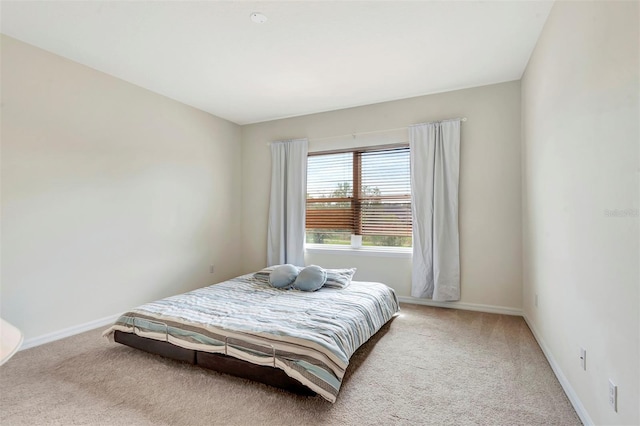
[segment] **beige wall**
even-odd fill
[[[139,304],[222,280],[240,274],[240,212],[241,151],[239,126],[2,35],[2,160],[2,231],[1,316],[21,328],[28,339],[118,313]],[[209,263],[216,264],[216,273],[209,275]]]
[[[301,137],[310,137],[310,151],[386,142],[378,135],[317,140],[313,139],[398,128],[421,122],[465,116],[469,120],[462,125],[460,193],[460,219],[462,302],[521,309],[521,279],[520,90],[519,81],[463,90],[244,126],[242,130],[243,152],[243,190],[243,271],[248,272],[264,267],[266,263],[266,245],[270,176],[270,153],[267,145],[269,141]],[[409,296],[411,260],[406,258],[389,258],[318,254],[307,254],[306,261],[327,267],[358,266],[356,279],[381,281],[390,285],[402,296]],[[407,140],[406,132],[389,132],[389,141]]]
[[[640,341],[639,294],[639,177],[638,2],[556,2],[522,79],[524,259],[524,309],[528,320],[570,384],[592,421],[598,424],[639,424]],[[619,405],[617,414],[608,405],[608,379],[618,384]],[[580,346],[587,350],[587,371],[581,370],[578,355]],[[609,217],[607,211],[617,210],[626,212],[624,217]]]

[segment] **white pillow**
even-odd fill
[[[356,268],[350,268],[346,269],[327,269],[327,279],[324,285],[325,288],[343,289],[350,285],[352,278],[356,271]]]

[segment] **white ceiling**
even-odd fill
[[[533,49],[553,1],[388,1],[253,2],[175,1],[166,2],[66,1],[1,1],[1,31],[5,34],[234,122],[244,124],[343,108],[519,79]],[[269,17],[265,24],[254,24],[249,17],[255,10]]]

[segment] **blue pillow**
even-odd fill
[[[291,264],[285,264],[274,267],[269,277],[269,281],[270,285],[276,288],[286,288],[291,286],[291,285],[296,279],[299,273],[298,268]]]
[[[316,291],[324,285],[327,279],[327,272],[321,267],[315,265],[311,265],[301,270],[294,282],[293,287],[295,289],[303,291]]]

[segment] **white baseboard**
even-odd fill
[[[531,322],[523,312],[523,317],[525,320],[538,344],[542,350],[553,371],[570,401],[583,424],[589,426],[594,425],[587,411],[559,366],[548,347]]]
[[[25,339],[23,344],[20,349],[21,350],[27,349],[75,335],[87,331],[103,326],[111,325],[121,314],[116,314],[110,316],[95,320],[85,323],[33,338]]]
[[[446,308],[466,310],[490,313],[502,314],[509,315],[522,316],[524,312],[520,309],[499,306],[467,303],[461,302],[438,302],[427,299],[416,298],[412,297],[398,296],[398,300],[402,303],[425,305],[430,306]]]

